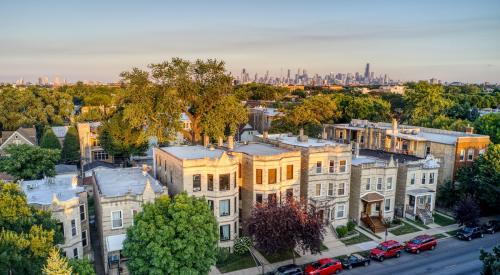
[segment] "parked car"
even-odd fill
[[[352,269],[353,267],[364,266],[368,266],[370,263],[370,258],[361,256],[362,255],[357,254],[353,254],[341,260],[340,260],[344,269]]]
[[[394,257],[400,258],[401,254],[401,250],[403,250],[403,246],[398,242],[394,240],[390,240],[385,242],[380,243],[377,247],[372,249],[370,252],[370,257],[378,260],[382,262],[383,261],[387,258]]]
[[[323,275],[336,274],[340,273],[343,269],[342,264],[339,260],[328,258],[323,258],[306,266],[305,271],[306,275]]]
[[[277,275],[302,275],[304,274],[301,268],[298,266],[294,264],[290,264],[283,266],[279,267],[273,272],[270,274]]]
[[[456,236],[458,239],[471,241],[472,239],[480,237],[483,238],[484,236],[482,229],[478,226],[466,226],[457,231]]]
[[[405,249],[407,252],[419,254],[422,250],[434,250],[437,245],[437,242],[435,238],[431,236],[427,235],[421,235],[412,239],[406,243]]]
[[[500,222],[496,220],[491,220],[486,223],[482,225],[482,229],[484,233],[493,234],[496,232],[500,231]]]

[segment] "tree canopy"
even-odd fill
[[[481,134],[489,135],[492,142],[496,144],[500,144],[500,113],[491,113],[493,114],[488,114],[481,117],[480,117],[475,121],[474,126],[478,133]]]
[[[153,203],[144,204],[143,212],[137,214],[134,219],[134,225],[127,229],[127,237],[124,243],[123,254],[128,257],[127,266],[131,274],[207,274],[216,261],[218,238],[218,226],[216,220],[205,199],[201,198],[190,197],[183,192],[171,199],[167,196],[160,197]]]
[[[49,253],[49,257],[47,258],[47,262],[45,266],[43,268],[43,274],[46,275],[71,275],[73,272],[72,268],[69,265],[67,260],[61,256],[58,250],[59,249],[53,248]]]
[[[61,146],[58,139],[55,135],[53,131],[50,127],[47,127],[44,132],[41,138],[39,143],[40,147],[50,149],[61,149]]]
[[[17,179],[23,179],[28,180],[39,179],[45,176],[51,177],[55,175],[55,164],[60,160],[60,150],[42,148],[24,144],[19,145],[10,145],[4,150],[8,156],[0,159],[0,170],[13,176]]]
[[[75,127],[71,126],[68,130],[64,139],[63,143],[63,147],[61,153],[61,161],[64,163],[75,164],[79,162],[80,158],[80,148],[79,139],[77,131]]]

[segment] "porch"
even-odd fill
[[[407,195],[405,209],[405,217],[412,220],[420,219],[424,224],[428,224],[433,222],[433,218],[432,214],[434,210],[435,195],[435,191],[427,188],[421,188],[407,191]]]
[[[386,229],[383,222],[383,210],[384,196],[379,193],[373,192],[365,195],[361,198],[362,205],[363,209],[361,215],[361,221],[367,226],[375,233],[382,232]]]

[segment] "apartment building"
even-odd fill
[[[283,148],[293,150],[299,150],[301,153],[301,186],[300,195],[312,206],[316,208],[320,216],[328,223],[334,226],[343,225],[347,223],[348,219],[351,165],[352,154],[350,144],[343,144],[326,139],[326,133],[324,132],[321,139],[308,138],[301,131],[298,137],[290,134],[269,134],[265,133],[256,137],[262,141]]]
[[[466,132],[460,132],[405,125],[399,125],[394,119],[392,123],[384,123],[380,122],[376,123],[365,120],[353,120],[348,124],[331,124],[325,125],[327,133],[329,139],[344,143],[351,143],[355,142],[359,144],[361,149],[369,149],[414,156],[424,158],[431,153],[440,162],[439,175],[437,180],[438,184],[442,184],[453,179],[456,172],[460,167],[469,166],[473,163],[474,159],[485,152],[490,142],[489,136],[474,134],[472,127],[467,127]]]
[[[126,259],[122,256],[121,252],[126,235],[126,229],[133,225],[133,219],[136,214],[141,211],[144,203],[151,202],[163,194],[167,193],[166,188],[160,185],[160,183],[150,176],[145,169],[138,167],[131,168],[97,169],[93,171],[93,184],[95,204],[96,222],[97,231],[99,235],[102,259],[106,274],[129,274],[126,265]]]
[[[109,155],[100,145],[99,138],[99,134],[98,130],[101,125],[101,122],[86,122],[77,124],[77,129],[79,137],[80,147],[80,152],[82,161],[82,165],[96,161],[113,162],[113,156]]]
[[[247,219],[251,212],[252,208],[256,203],[271,202],[283,202],[289,198],[300,200],[300,178],[301,152],[298,150],[291,150],[277,147],[269,144],[252,142],[253,143],[240,143],[235,146],[233,152],[239,162],[239,171],[238,175],[240,188],[241,214],[242,221]]]
[[[27,198],[29,204],[52,213],[52,217],[58,221],[58,225],[63,233],[64,237],[64,243],[59,245],[62,252],[67,258],[75,258],[80,259],[86,257],[93,259],[91,247],[88,212],[87,194],[83,187],[77,185],[78,181],[77,174],[69,174],[57,175],[55,177],[21,182],[21,187]]]
[[[1,133],[0,140],[0,156],[5,155],[5,150],[10,144],[16,145],[25,144],[33,146],[38,146],[38,141],[36,135],[36,130],[34,127],[28,128],[21,127],[14,131],[4,131],[0,132]]]
[[[278,109],[274,108],[270,108],[262,106],[257,106],[249,109],[249,124],[257,131],[261,133],[268,131],[271,126],[272,122],[279,117],[283,116],[283,113],[278,111]]]
[[[168,186],[169,194],[173,196],[182,192],[186,192],[189,196],[205,197],[219,224],[220,239],[219,244],[220,247],[232,247],[234,240],[239,234],[239,206],[238,199],[239,195],[238,176],[239,165],[238,158],[232,154],[221,149],[217,149],[212,146],[208,148],[208,141],[206,141],[204,146],[177,146],[158,148],[154,148],[153,154],[154,168],[154,175],[162,184]],[[233,140],[230,136],[228,146],[232,148]]]

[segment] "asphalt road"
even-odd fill
[[[454,274],[479,274],[482,267],[482,263],[479,259],[479,253],[480,249],[491,251],[494,246],[500,244],[500,233],[493,235],[485,235],[484,238],[478,238],[471,241],[461,241],[454,238],[447,239],[440,241],[438,239],[438,245],[434,251],[426,251],[422,252],[418,255],[403,252],[400,258],[396,258],[386,259],[383,263],[372,260],[370,266],[366,267],[358,267],[351,270],[345,270],[342,274],[382,274],[386,275],[405,274],[424,274],[428,275],[435,274],[443,275]]]

